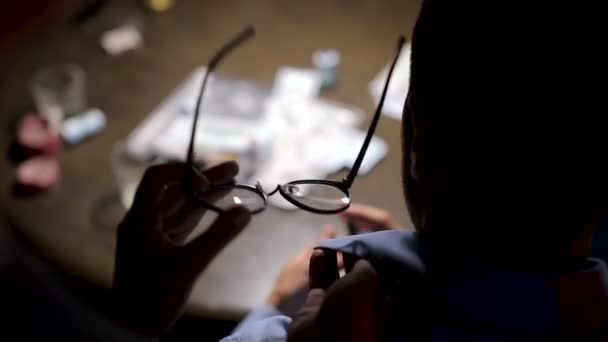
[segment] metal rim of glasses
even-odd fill
[[[268,197],[278,192],[289,202],[302,209],[319,214],[334,214],[345,210],[350,206],[351,198],[349,190],[356,177],[374,133],[379,120],[380,115],[394,68],[398,60],[406,39],[401,35],[398,40],[397,49],[386,79],[383,90],[365,138],[356,160],[347,177],[340,182],[327,180],[298,180],[279,185],[270,193],[266,193],[258,182],[255,186],[233,183],[213,186],[213,190],[229,189],[241,189],[250,191],[261,197],[263,205],[260,209],[254,210],[252,214],[259,213],[267,207]],[[186,192],[191,195],[203,206],[217,212],[225,211],[202,198],[203,193],[188,188],[194,174],[194,141],[199,114],[204,92],[209,75],[226,55],[243,42],[254,35],[254,27],[248,26],[214,55],[208,64],[203,79],[196,103],[190,141],[187,154],[185,184]],[[348,201],[345,206],[337,209],[323,209],[315,208],[300,202],[284,191],[283,186],[293,184],[321,184],[334,187],[345,194]]]

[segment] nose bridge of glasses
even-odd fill
[[[264,201],[264,205],[266,205],[268,198],[269,195],[267,193],[263,188],[260,182],[258,181],[256,181],[255,187],[259,193],[262,197]]]
[[[271,196],[278,192],[280,190],[281,186],[279,183],[275,188],[275,189],[270,192],[267,193],[267,196]]]

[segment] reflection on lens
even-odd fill
[[[350,203],[350,197],[337,187],[327,184],[303,183],[305,184],[287,184],[280,186],[284,194],[293,200],[306,206],[323,211],[330,211],[346,209]]]
[[[238,205],[245,207],[252,212],[256,212],[262,210],[265,205],[264,198],[254,191],[245,188],[229,187],[222,187],[208,190],[201,194],[200,199],[214,205],[222,210],[226,210]]]
[[[290,195],[297,197],[301,197],[303,194],[298,185],[288,184],[282,186],[283,190]]]

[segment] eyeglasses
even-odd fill
[[[403,36],[399,37],[396,53],[389,70],[387,78],[379,102],[362,146],[354,164],[346,178],[340,181],[322,180],[315,179],[309,180],[299,180],[277,185],[275,189],[267,193],[258,182],[254,185],[238,184],[233,183],[213,186],[203,191],[199,191],[191,187],[194,170],[193,164],[194,156],[194,139],[202,101],[209,74],[213,71],[221,60],[235,48],[254,35],[253,27],[247,27],[214,55],[208,64],[197,99],[196,104],[190,141],[187,154],[185,187],[188,193],[203,206],[217,212],[222,212],[236,205],[243,206],[255,214],[264,210],[267,205],[268,197],[278,193],[290,203],[302,209],[319,214],[333,214],[346,210],[351,204],[350,189],[358,172],[376,128],[392,74],[405,40]]]

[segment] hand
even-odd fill
[[[336,237],[336,229],[331,225],[324,226],[321,234],[317,240],[312,244],[299,253],[292,257],[283,267],[275,283],[271,293],[267,300],[267,304],[274,307],[278,307],[281,302],[285,299],[296,294],[296,293],[307,285],[309,277],[309,261],[313,251],[313,247],[320,241]]]
[[[382,209],[371,206],[359,204],[352,204],[348,209],[340,214],[341,217],[353,226],[356,234],[384,230],[402,230],[401,226],[387,210]]]
[[[310,260],[310,290],[306,302],[294,319],[289,328],[288,335],[288,341],[378,341],[385,337],[389,311],[389,302],[375,268],[366,260],[359,260],[349,263],[345,258],[346,275],[339,279],[338,268],[335,252],[316,249]]]
[[[136,193],[133,205],[119,225],[117,232],[116,258],[114,279],[112,292],[116,317],[120,322],[141,333],[152,336],[161,335],[180,315],[195,280],[217,254],[226,245],[248,224],[251,215],[245,208],[237,207],[221,214],[207,231],[185,246],[184,241],[196,226],[205,210],[185,193],[183,181],[186,168],[185,164],[174,163],[154,166],[146,171]],[[202,173],[195,172],[191,186],[203,190],[213,184],[224,184],[233,180],[238,171],[238,165],[233,162],[221,164]]]

